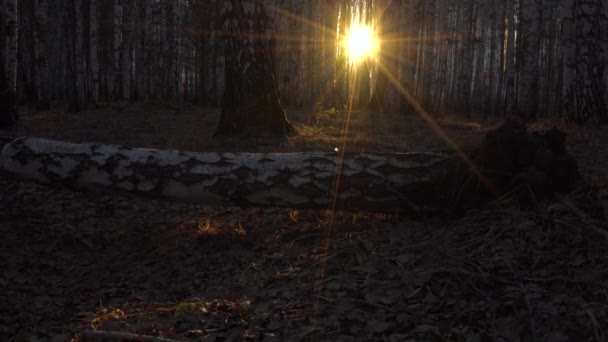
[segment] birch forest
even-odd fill
[[[503,341],[608,342],[608,0],[0,0],[0,342],[188,341]]]
[[[608,122],[608,23],[608,7],[603,0],[333,0],[323,1],[265,0],[266,37],[273,52],[272,69],[282,103],[287,106],[314,106],[318,108],[341,108],[345,106],[350,85],[356,85],[355,107],[371,106],[377,110],[408,113],[414,101],[430,114],[454,113],[469,117],[487,118],[518,113],[530,119],[542,117],[564,117],[581,123],[593,118],[601,122]],[[35,104],[40,110],[59,102],[72,112],[85,110],[97,104],[115,101],[161,101],[175,105],[190,102],[221,107],[225,84],[226,36],[221,8],[232,1],[196,0],[0,0],[2,14],[0,24],[3,103]],[[349,62],[341,42],[352,23],[364,23],[372,27],[380,42],[377,55],[355,68]],[[5,114],[3,121],[12,121]]]

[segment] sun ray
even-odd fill
[[[356,91],[356,81],[352,77],[348,83],[348,91],[346,108],[342,131],[341,146],[337,149],[338,157],[338,161],[330,195],[329,219],[323,240],[322,251],[323,258],[321,262],[320,271],[317,277],[318,279],[314,286],[315,299],[313,301],[313,316],[319,312],[320,285],[319,281],[325,279],[327,265],[327,261],[334,230],[341,183],[342,173],[347,147],[351,116],[353,110],[354,98]]]

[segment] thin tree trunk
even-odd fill
[[[122,99],[131,99],[131,85],[132,81],[131,76],[131,44],[133,32],[133,26],[131,22],[133,15],[133,6],[127,3],[123,3],[122,10],[122,23],[121,28],[122,36],[122,40],[120,48],[120,66]]]
[[[496,33],[497,35],[496,29],[497,25],[496,20],[496,6],[494,1],[492,5],[491,20],[492,22],[490,32],[489,50],[490,50],[489,64],[487,79],[487,84],[484,84],[485,90],[485,97],[483,113],[483,119],[487,120],[489,115],[492,111],[493,98],[494,90],[493,92],[496,71],[495,70],[495,57]],[[484,83],[486,83],[485,76],[484,78]]]
[[[18,62],[19,66],[17,80],[17,101],[23,103],[37,100],[36,84],[35,79],[35,54],[36,56],[34,38],[35,30],[34,26],[35,16],[35,5],[34,0],[20,0],[18,9],[19,13],[19,33]]]
[[[19,33],[19,0],[7,0],[5,11],[6,24],[8,29],[7,38],[8,38],[6,59],[7,63],[7,78],[10,90],[16,94],[17,90],[18,61]]]
[[[112,29],[113,33],[112,46],[112,59],[113,63],[112,68],[113,72],[112,77],[112,97],[114,100],[118,100],[122,99],[122,93],[121,89],[122,84],[121,61],[120,55],[121,53],[122,39],[121,35],[122,29],[122,14],[123,10],[122,5],[122,0],[114,0],[112,8],[112,14],[113,22]]]
[[[34,45],[35,57],[35,83],[38,100],[36,108],[40,110],[45,110],[50,108],[50,98],[48,82],[48,53],[49,55],[47,40],[49,36],[47,32],[48,28],[48,0],[36,0],[35,7]]]
[[[497,80],[495,90],[493,95],[494,99],[492,106],[492,115],[497,116],[499,110],[502,106],[504,102],[503,98],[503,94],[506,66],[505,68],[506,58],[506,54],[507,24],[507,2],[506,0],[502,2],[503,4],[501,14],[496,18],[500,20],[500,37],[498,53],[499,53],[499,62],[497,74]]]
[[[397,17],[399,12],[399,4],[395,1],[387,1],[382,1],[377,4],[378,10],[382,15],[378,20],[380,24],[379,35],[382,38],[379,55],[377,56],[378,70],[375,85],[369,105],[369,109],[376,112],[384,112],[386,106],[389,101],[388,96],[392,93],[393,87],[389,82],[389,78],[398,79],[398,66],[396,62],[398,55]]]
[[[99,16],[99,0],[91,0],[90,7],[90,61],[91,75],[92,87],[91,85],[92,99],[94,102],[98,102],[100,97],[100,74],[98,53],[99,35],[99,26],[98,22]]]
[[[509,0],[509,4],[506,9],[507,21],[508,25],[506,29],[507,35],[505,51],[506,60],[505,65],[505,75],[503,95],[504,102],[503,109],[503,116],[514,111],[515,87],[515,71],[516,67],[515,62],[515,34],[516,30],[514,8],[512,2],[516,0]]]
[[[608,122],[608,105],[606,101],[606,81],[604,77],[607,62],[602,47],[601,29],[603,12],[603,0],[597,0],[587,1],[575,0],[571,8],[571,19],[567,18],[565,22],[564,33],[566,51],[565,64],[564,90],[563,95],[565,101],[565,110],[568,117],[579,122],[585,122],[596,115],[602,125]]]
[[[0,10],[2,17],[0,20],[0,41],[1,45],[0,48],[5,49],[0,55],[0,127],[10,127],[16,122],[17,116],[16,102],[17,86],[18,50],[19,38],[19,27],[18,6],[19,4],[17,0],[4,0],[5,2]]]
[[[67,62],[65,66],[66,70],[66,83],[67,93],[66,91],[68,106],[67,112],[78,112],[82,110],[82,103],[79,95],[78,64],[79,55],[78,46],[78,27],[80,23],[78,19],[78,13],[80,0],[71,0],[64,4],[64,9],[67,16],[76,20],[67,20],[63,22],[67,44]]]

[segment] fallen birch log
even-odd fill
[[[100,144],[76,144],[36,138],[18,138],[5,144],[0,159],[2,168],[21,177],[45,183],[60,182],[76,188],[95,190],[116,190],[195,203],[223,205],[329,208],[337,174],[340,168],[340,180],[337,197],[337,207],[389,211],[420,211],[436,205],[435,181],[445,173],[443,163],[451,157],[435,153],[372,154],[367,153],[347,154],[341,163],[339,153],[312,152],[292,153],[202,153],[149,149]]]

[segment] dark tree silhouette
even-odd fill
[[[395,77],[398,73],[398,65],[395,57],[398,53],[396,35],[398,19],[397,16],[399,12],[398,9],[399,3],[392,1],[383,0],[378,2],[380,14],[382,24],[378,32],[383,38],[381,50],[377,58],[380,66],[372,96],[368,106],[370,110],[377,112],[383,112],[385,109],[385,100],[387,96],[387,90],[392,87],[389,81],[388,73]]]
[[[13,125],[16,121],[16,117],[15,94],[13,90],[12,90],[5,73],[4,66],[0,64],[0,128],[7,128]]]
[[[270,133],[276,135],[290,135],[296,130],[288,120],[279,98],[277,88],[272,69],[273,51],[267,35],[270,19],[261,0],[225,0],[222,12],[223,25],[225,32],[225,86],[221,116],[216,135],[232,135],[250,131]]]
[[[12,126],[16,121],[16,90],[17,68],[18,28],[19,30],[18,20],[17,1],[13,0],[5,3],[1,2],[0,15],[0,128],[6,128]]]
[[[572,12],[571,16],[564,21],[563,32],[566,38],[564,81],[565,114],[571,119],[583,123],[596,115],[601,123],[608,124],[608,105],[606,101],[606,86],[604,74],[608,63],[602,40],[602,25],[606,19],[603,13],[604,1],[598,0],[583,1],[579,0],[572,2],[571,8]]]

